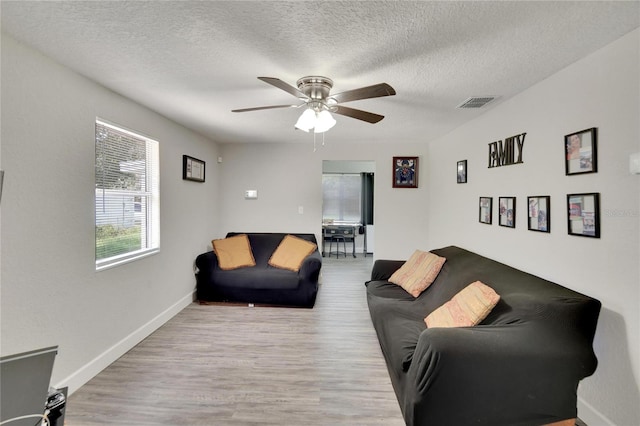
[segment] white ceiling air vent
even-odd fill
[[[459,108],[480,108],[484,106],[488,103],[492,101],[497,98],[494,96],[486,96],[484,97],[471,97],[466,100],[456,107]]]

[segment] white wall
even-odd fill
[[[426,202],[428,181],[426,174],[419,171],[419,187],[415,189],[392,189],[392,156],[418,156],[420,162],[427,162],[424,143],[396,142],[390,134],[390,144],[342,144],[332,141],[328,131],[325,146],[314,152],[310,136],[301,132],[299,144],[220,144],[223,159],[220,181],[223,188],[220,201],[220,234],[211,237],[222,238],[228,231],[247,232],[301,232],[314,233],[320,242],[322,218],[322,170],[323,160],[362,160],[375,162],[374,214],[376,227],[375,258],[406,258],[417,248],[427,249],[426,231],[427,227]],[[244,200],[244,192],[248,189],[258,189],[258,200]],[[303,215],[298,214],[298,206],[303,206]]]
[[[52,380],[53,385],[69,385],[73,391],[192,301],[195,284],[192,267],[196,255],[206,250],[207,242],[202,236],[217,233],[217,211],[218,183],[216,161],[218,148],[214,143],[72,72],[3,34],[2,41],[1,109],[2,167],[6,172],[2,199],[1,342],[3,355],[59,344]],[[161,250],[159,254],[112,269],[95,273],[94,242],[94,155],[96,115],[147,135],[160,141],[161,189]],[[207,161],[207,183],[182,181],[182,157],[183,153]]]
[[[599,299],[603,304],[594,346],[599,360],[597,372],[582,382],[579,389],[580,403],[579,416],[590,425],[614,424],[623,426],[640,424],[640,315],[640,175],[629,174],[629,154],[640,151],[640,96],[639,75],[640,31],[636,31],[580,61],[491,110],[476,120],[429,144],[430,157],[438,160],[429,163],[429,235],[431,244],[437,246],[456,244],[512,265]],[[601,192],[601,239],[567,236],[566,193]],[[598,173],[565,177],[563,135],[591,127],[598,127]],[[523,154],[524,164],[488,169],[488,143],[527,131]],[[528,231],[526,196],[551,195],[551,234]],[[495,211],[498,196],[517,196],[516,229],[498,227]],[[494,196],[494,225],[478,224],[478,200],[480,196]],[[468,184],[456,184],[453,172],[457,161],[468,159],[469,179]]]
[[[357,174],[366,172],[375,173],[375,162],[371,161],[359,161],[336,160],[323,160],[322,173],[353,173]]]

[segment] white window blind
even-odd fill
[[[95,135],[96,144],[95,151],[95,249],[96,269],[99,270],[157,252],[160,246],[159,161],[159,145],[157,141],[97,119]]]
[[[357,223],[361,221],[361,197],[362,179],[359,174],[323,174],[322,178],[323,194],[323,220],[331,219],[338,221],[344,221]]]

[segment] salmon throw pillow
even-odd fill
[[[425,318],[425,322],[428,328],[441,327],[466,327],[478,325],[488,315],[498,302],[500,297],[492,288],[479,281],[475,281],[456,294],[453,298],[435,310]]]
[[[418,250],[416,250],[406,262],[396,271],[392,275],[389,279],[390,282],[398,285],[413,296],[417,297],[433,283],[446,260],[446,258],[438,256],[432,253]]]

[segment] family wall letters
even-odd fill
[[[489,143],[489,149],[488,168],[498,167],[507,165],[523,163],[522,155],[526,132],[521,134],[509,137],[503,141],[501,140]]]

